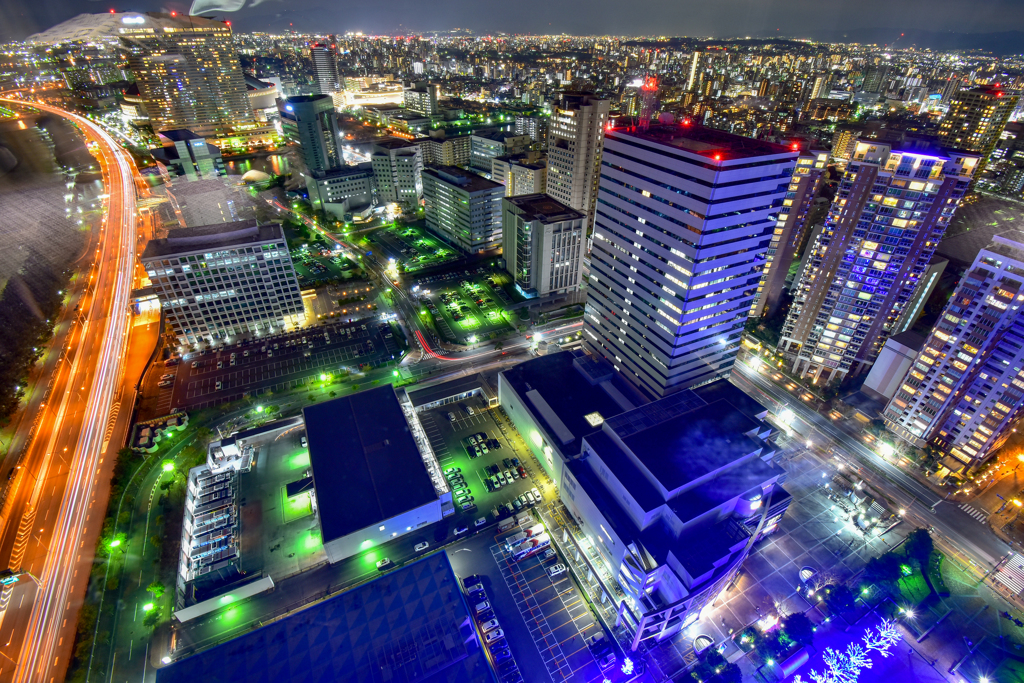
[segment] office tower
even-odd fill
[[[701,52],[694,52],[692,58],[686,89],[691,92],[695,91],[695,87],[697,83],[698,70],[700,65],[702,54]]]
[[[822,185],[827,166],[829,152],[821,150],[807,150],[800,153],[765,257],[761,278],[750,312],[751,317],[759,318],[765,315],[772,315],[777,311],[793,259],[801,245],[805,244],[806,231],[812,226],[808,219],[812,213],[813,201]]]
[[[828,97],[831,87],[831,74],[821,74],[816,76],[809,92],[808,100]]]
[[[549,119],[543,116],[534,116],[516,115],[514,132],[518,135],[529,135],[531,139],[543,149],[547,144],[548,125]]]
[[[337,60],[334,50],[324,44],[314,44],[311,49],[315,80],[320,94],[329,95],[341,90],[337,65]]]
[[[330,170],[324,174],[306,176],[306,186],[310,202],[315,209],[322,209],[342,220],[351,221],[356,213],[367,214],[375,203],[375,177],[371,162]]]
[[[863,92],[874,93],[879,93],[883,91],[888,73],[888,65],[872,65],[867,68],[861,88]]]
[[[1019,310],[1024,297],[1024,232],[1012,231],[994,236],[991,244],[981,250],[948,302],[915,363],[882,414],[887,426],[897,436],[919,447],[930,444],[946,456],[940,463],[953,474],[969,475],[988,460],[1007,439],[1024,405],[1024,319]]]
[[[472,133],[471,138],[471,150],[470,167],[475,171],[488,174],[491,172],[492,162],[496,157],[521,153],[527,151],[533,142],[529,135],[521,135],[513,132],[502,131],[491,133]]]
[[[793,371],[827,381],[840,380],[852,371],[855,375],[870,366],[913,295],[978,163],[978,155],[956,152],[949,156],[928,150],[896,151],[889,144],[862,140],[857,143],[825,225],[805,257],[806,264],[794,293],[794,301],[784,324],[779,349],[796,355]]]
[[[554,105],[549,124],[548,141],[548,168],[547,193],[564,204],[588,215],[588,233],[593,223],[593,219],[604,138],[604,129],[608,121],[609,104],[608,100],[596,98],[592,93],[563,93],[558,103]]]
[[[501,203],[504,193],[504,187],[477,174],[454,167],[432,167],[423,171],[423,191],[427,227],[440,238],[464,252],[469,254],[497,249],[501,243]]]
[[[129,52],[129,67],[134,74],[155,132],[180,129],[187,129],[202,137],[226,136],[242,128],[252,128],[255,124],[230,27],[224,22],[192,16],[175,17],[168,14],[148,13],[126,23],[119,33]]]
[[[404,103],[407,108],[427,116],[432,116],[440,113],[438,104],[439,96],[439,88],[438,84],[426,82],[415,83],[412,89],[404,91],[403,96]]]
[[[279,102],[278,106],[281,118],[282,127],[285,137],[300,144],[303,158],[309,171],[315,175],[344,165],[339,142],[341,138],[336,115],[331,97],[326,94],[295,96]]]
[[[204,139],[187,130],[176,131],[165,131],[159,135],[163,146],[149,150],[155,160],[162,174],[166,174],[173,178],[183,177],[190,181],[215,178],[227,174],[220,150],[216,146],[208,144]]]
[[[423,195],[423,158],[421,148],[417,145],[398,139],[387,139],[373,144],[371,161],[380,201],[386,203],[397,203],[407,208],[417,207]]]
[[[692,125],[655,124],[645,131],[611,130],[607,131],[593,239],[583,342],[591,353],[607,358],[627,379],[649,396],[658,397],[729,375],[760,277],[759,266],[767,249],[799,155],[789,148]]]
[[[982,86],[967,90],[961,90],[951,98],[949,108],[939,125],[939,138],[942,145],[949,148],[966,150],[979,153],[981,158],[975,177],[979,177],[1000,137],[1019,99],[1018,95],[1012,95],[995,86]]]
[[[255,220],[170,230],[166,238],[150,240],[140,258],[163,307],[166,320],[182,347],[221,340],[230,341],[239,336],[268,334],[302,324],[305,320],[304,307],[282,228],[279,224],[257,225]]]
[[[546,188],[547,164],[539,152],[530,152],[521,154],[498,157],[492,160],[491,179],[505,186],[505,196],[510,197],[519,195],[544,193]]]
[[[582,265],[586,250],[585,215],[568,207],[545,194],[531,194],[505,198],[502,203],[502,253],[506,269],[513,277],[517,289],[527,297],[542,297],[554,293],[561,294],[579,290],[582,273]]]
[[[946,84],[942,91],[941,104],[949,104],[954,97],[960,92],[964,84],[964,79],[961,74],[953,73],[948,79]]]

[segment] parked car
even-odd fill
[[[456,418],[454,413],[448,411],[447,416],[450,422],[454,422]]]
[[[476,504],[472,502],[468,502],[462,504],[461,508],[463,512],[469,512],[476,509]]]
[[[531,489],[531,492],[538,502],[542,500],[539,490],[535,487]]]
[[[430,543],[426,542],[421,542],[414,547],[414,551],[416,552],[420,552],[428,548]]]
[[[376,567],[378,571],[382,571],[386,569],[393,564],[389,558],[384,558],[376,562]]]
[[[468,526],[459,526],[461,527],[457,527],[454,533],[457,536],[467,532],[468,530]]]
[[[457,467],[451,467],[444,470],[445,474],[447,475],[451,473],[456,473],[461,472],[461,468]]]
[[[491,620],[481,623],[480,627],[483,632],[486,633],[495,629],[500,625],[496,619],[491,619]]]
[[[479,519],[475,520],[474,525],[475,527],[479,527],[485,525],[487,522],[486,516],[482,518],[477,518]]]
[[[560,563],[554,565],[547,570],[550,577],[554,577],[566,572],[567,568],[564,564]]]
[[[490,603],[486,601],[481,601],[483,602],[477,603],[474,607],[474,612],[478,615],[486,611],[490,610]]]
[[[470,502],[471,502],[475,499],[471,496],[462,496],[457,499],[458,503],[462,504]]]
[[[496,652],[492,652],[493,657],[496,664],[499,664],[508,660],[512,657],[511,653],[506,649]]]
[[[302,448],[306,448],[308,447],[308,443],[307,438],[306,436],[302,436],[300,439],[300,443]]]

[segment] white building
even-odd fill
[[[337,59],[334,51],[331,47],[324,44],[314,44],[311,49],[311,54],[314,70],[314,76],[317,83],[318,92],[326,96],[341,90],[337,65]]]
[[[525,296],[536,297],[573,292],[579,289],[586,248],[586,224],[585,215],[564,205],[544,193],[504,198],[503,202],[502,225],[502,254],[508,272],[513,276],[516,286]]]
[[[593,225],[593,215],[597,194],[598,182],[604,138],[604,129],[608,122],[609,101],[597,98],[590,93],[564,93],[549,119],[548,142],[548,166],[547,193],[564,204],[588,215],[588,228]]]
[[[624,376],[650,396],[657,397],[728,376],[739,348],[741,333],[760,280],[759,266],[767,249],[795,167],[797,152],[782,146],[691,125],[658,124],[645,131],[608,130],[595,218],[583,343],[594,354],[607,358]]]
[[[375,143],[372,150],[371,161],[377,188],[379,200],[384,203],[397,203],[408,208],[417,206],[423,194],[423,162],[422,151],[419,146],[399,139],[390,139]]]
[[[449,244],[466,253],[475,253],[497,249],[501,243],[501,201],[504,194],[504,186],[470,172],[454,167],[427,168],[423,173],[423,189],[426,222],[428,229]]]
[[[510,155],[493,158],[491,168],[491,179],[505,186],[505,196],[510,197],[519,195],[544,193],[546,189],[547,162],[536,152],[522,154]]]
[[[240,222],[170,230],[166,238],[150,240],[140,258],[165,312],[166,320],[181,344],[189,346],[244,336],[268,334],[305,323],[305,313],[296,277],[282,228],[279,224],[257,225],[256,221]]]

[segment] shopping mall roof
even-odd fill
[[[459,584],[445,552],[437,552],[374,580],[225,643],[157,670],[156,682],[201,681],[205,683],[287,683],[313,681],[357,681],[371,683],[457,683],[495,680],[482,650]]]
[[[438,498],[393,387],[389,384],[304,408],[308,445],[323,539],[326,543],[426,504]]]

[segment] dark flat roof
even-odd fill
[[[602,430],[584,437],[590,447],[637,502],[644,511],[650,511],[665,503],[659,491],[636,466],[636,465],[611,437]]]
[[[726,401],[720,400],[697,408],[677,417],[643,429],[623,438],[624,443],[660,483],[669,492],[728,465],[762,447],[760,443],[742,434],[758,427],[758,423],[745,415]]]
[[[652,124],[646,131],[640,130],[633,131],[620,129],[613,130],[615,134],[649,141],[708,157],[713,159],[717,154],[722,160],[739,159],[762,156],[791,155],[795,159],[798,153],[791,149],[775,143],[749,138],[694,124],[685,125],[681,123],[665,124]]]
[[[141,258],[144,260],[182,253],[221,248],[235,248],[265,242],[284,239],[284,234],[279,224],[257,225],[257,221],[251,220],[203,226],[180,228],[170,230],[166,238],[155,239],[148,242]]]
[[[471,172],[455,166],[431,166],[424,168],[423,172],[447,184],[452,185],[471,193],[481,191],[492,190],[502,185]]]
[[[599,386],[592,385],[573,365],[574,353],[563,352],[538,357],[524,362],[502,372],[503,377],[527,405],[523,406],[555,436],[557,430],[554,426],[545,424],[545,419],[535,407],[529,404],[528,391],[535,390],[541,395],[557,417],[573,435],[574,441],[557,446],[564,453],[578,452],[581,447],[580,441],[582,437],[599,430],[600,426],[592,426],[583,416],[597,412],[606,420],[623,412],[622,408]]]
[[[416,407],[454,396],[472,391],[476,389],[483,389],[483,379],[478,373],[470,376],[456,379],[429,387],[408,392],[408,396],[413,406]]]
[[[438,498],[392,386],[388,385],[306,407],[303,411],[324,544],[333,540],[426,504]]]
[[[223,644],[157,670],[157,683],[294,683],[316,681],[375,683],[442,683],[491,682],[495,680],[477,636],[456,577],[445,552],[437,552],[351,590],[339,594],[281,620],[235,638]]]
[[[522,212],[520,215],[524,221],[532,221],[537,220],[544,224],[556,222],[576,220],[584,218],[583,214],[562,203],[545,193],[536,193],[505,198],[505,200],[519,208]]]

